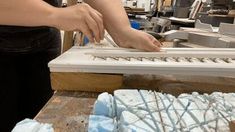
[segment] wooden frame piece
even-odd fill
[[[121,49],[118,48],[108,49],[82,48],[77,48],[75,47],[56,59],[49,63],[49,65],[51,72],[73,72],[96,73],[121,74],[156,74],[154,75],[171,74],[191,75],[212,76],[231,77],[235,77],[235,49],[194,49],[190,48],[186,49],[170,48],[166,48],[161,52],[143,52],[135,50]],[[187,61],[175,61],[180,58]],[[143,61],[140,59],[146,59],[150,61]],[[120,61],[123,56],[124,60]],[[163,58],[164,61],[160,60]],[[199,59],[196,61],[194,60]]]
[[[54,72],[52,73],[51,74],[51,81],[53,90],[57,90],[78,91],[98,92],[110,92],[110,93],[117,89],[119,89],[122,85],[123,80],[123,76],[121,75],[101,74],[80,73],[74,73],[68,72],[70,73],[62,72]]]

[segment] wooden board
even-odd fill
[[[162,48],[162,52],[144,52],[136,50],[131,49],[117,48],[84,48],[74,47],[59,57],[55,59],[49,63],[50,71],[53,72],[73,72],[96,73],[121,74],[146,74],[163,75],[167,74],[180,75],[197,75],[212,76],[235,77],[235,49],[222,48],[214,49],[210,48],[206,49],[184,48]],[[215,59],[219,59],[219,62],[215,61]],[[204,61],[205,59],[210,60],[208,61]]]
[[[58,72],[55,72],[51,73],[51,81],[53,89],[54,90],[60,90],[79,91],[85,91],[102,92],[106,91],[107,92],[111,92],[114,90],[119,89],[122,85],[123,80],[123,76],[121,75],[101,74],[80,73],[74,73]]]
[[[173,75],[125,75],[123,80],[124,80],[122,89],[123,88],[129,88],[142,89],[153,90],[174,95],[174,96],[178,96],[179,94],[186,93],[198,92],[201,93],[210,93],[215,92],[215,91],[228,93],[229,92],[235,92],[235,78],[212,77],[202,76],[193,76]]]
[[[44,123],[48,123],[53,124],[53,129],[54,127],[55,132],[87,132],[87,130],[89,115],[92,113],[93,105],[99,93],[95,93],[77,92],[64,92],[58,91],[60,92],[56,92],[53,96],[40,112],[38,114],[35,118],[38,121]]]
[[[111,93],[115,90],[122,88],[127,88],[144,89],[160,91],[176,95],[183,93],[199,92],[200,93],[211,93],[216,91],[227,92],[235,92],[235,78],[212,77],[202,76],[194,76],[172,75],[123,75],[125,76],[119,75],[97,74],[73,73],[51,73],[51,77],[53,89],[56,90],[82,91],[105,92]]]
[[[235,121],[231,121],[229,124],[230,130],[231,132],[235,132]]]

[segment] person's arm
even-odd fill
[[[114,40],[117,44],[123,47],[129,47],[133,48],[142,49],[149,51],[159,51],[161,46],[161,43],[155,39],[155,38],[148,34],[131,28],[127,15],[120,0],[85,0],[85,2],[98,11],[103,15],[103,18],[105,27]]]
[[[0,25],[4,25],[27,26],[49,26],[56,27],[63,30],[78,30],[83,32],[89,39],[92,43],[94,41],[94,37],[98,43],[103,37],[104,32],[102,16],[99,12],[95,10],[85,3],[65,8],[57,8],[52,6],[48,4],[42,0],[23,0],[25,1],[17,0],[0,0]]]
[[[9,25],[28,26],[52,26],[51,19],[51,15],[52,17],[54,7],[48,4],[41,0],[26,0],[22,1],[18,0],[0,0],[0,18],[1,16],[0,23],[2,25]]]

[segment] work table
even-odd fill
[[[92,113],[93,105],[99,93],[86,92],[70,91],[71,92],[65,91],[56,91],[53,96],[35,118],[37,121],[45,123],[51,123],[56,132],[85,132],[87,131],[89,115]],[[194,76],[172,76],[168,75],[164,76],[154,76],[148,75],[144,76],[136,75],[128,75],[124,77],[123,88],[133,88],[138,89],[136,88],[146,89],[165,92],[176,96],[182,93],[190,93],[194,91],[201,93],[210,93],[214,91],[229,92],[235,92],[235,80],[232,78],[208,77]]]
[[[44,107],[38,114],[35,118],[37,121],[45,123],[49,123],[53,124],[53,129],[54,127],[55,132],[85,132],[87,131],[89,115],[92,113],[93,105],[99,93],[83,92],[73,92],[57,91]]]

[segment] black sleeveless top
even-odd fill
[[[42,40],[42,42],[46,42],[45,39],[49,39],[49,37],[53,37],[57,36],[57,37],[59,36],[54,34],[58,34],[58,30],[54,28],[50,27],[41,26],[37,27],[32,27],[14,26],[0,25],[0,53],[3,52],[29,52],[33,49],[40,48],[40,40]],[[60,5],[62,5],[57,1],[59,0],[43,0],[48,3],[50,3],[49,4],[57,7]]]

